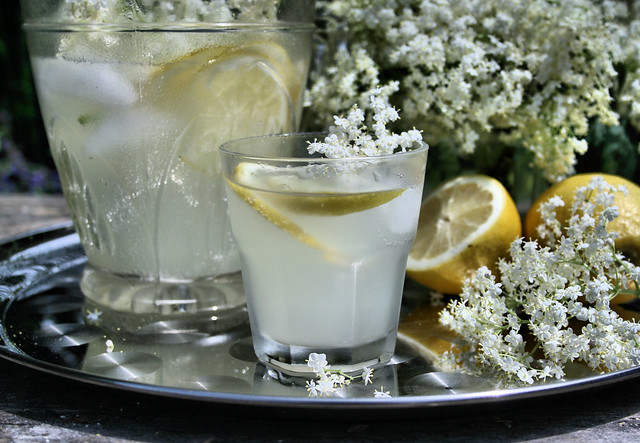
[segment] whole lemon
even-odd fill
[[[637,263],[640,256],[640,186],[620,176],[605,174],[586,173],[572,176],[552,186],[543,192],[534,202],[525,217],[523,226],[525,238],[539,239],[536,228],[542,222],[539,211],[541,204],[554,196],[559,196],[566,205],[557,209],[557,218],[562,224],[566,224],[570,216],[570,210],[574,200],[576,191],[579,187],[586,186],[595,176],[601,176],[609,184],[615,186],[624,185],[628,191],[626,195],[621,192],[616,193],[614,203],[618,208],[619,216],[608,224],[607,230],[619,234],[615,242],[618,249],[624,253],[631,260]]]
[[[536,228],[542,222],[539,209],[543,202],[554,196],[558,196],[564,201],[565,206],[557,208],[557,219],[565,226],[570,216],[570,210],[574,200],[576,191],[579,187],[586,186],[595,176],[600,176],[609,184],[615,186],[623,185],[627,189],[628,193],[619,192],[615,193],[614,205],[618,206],[619,216],[607,225],[608,232],[616,232],[618,236],[615,240],[616,248],[625,255],[628,259],[636,264],[640,264],[640,186],[620,176],[601,173],[586,173],[575,175],[553,185],[542,193],[533,203],[525,217],[523,227],[525,237],[537,240],[544,244],[538,235]],[[623,303],[630,300],[632,296],[618,296],[614,302]]]

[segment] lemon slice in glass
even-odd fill
[[[218,146],[227,140],[256,135],[289,132],[295,129],[297,100],[300,94],[301,81],[285,49],[276,43],[269,41],[240,41],[236,46],[227,43],[203,48],[176,59],[158,68],[145,88],[145,93],[153,97],[154,104],[183,120],[177,123],[181,130],[174,147],[177,157],[192,168],[209,176],[216,177],[219,171]]]
[[[292,221],[275,208],[267,204],[261,199],[256,197],[253,190],[228,180],[226,181],[229,186],[242,200],[248,204],[269,222],[286,232],[299,241],[321,251],[329,252],[329,249],[323,245],[312,236],[304,231],[300,226]]]
[[[325,216],[340,216],[375,208],[389,202],[397,197],[405,191],[402,189],[348,194],[331,193],[329,194],[281,194],[273,196],[272,200],[277,206],[298,214]]]
[[[375,208],[389,202],[402,194],[407,189],[380,189],[363,192],[359,191],[348,192],[349,187],[356,188],[363,188],[356,183],[358,175],[334,175],[330,177],[304,177],[306,173],[305,167],[294,168],[287,170],[263,164],[259,165],[245,162],[238,165],[235,171],[235,177],[237,182],[265,194],[265,198],[274,206],[286,212],[303,215],[328,216],[340,216]]]
[[[259,165],[247,162],[236,165],[232,180],[227,180],[230,188],[243,200],[251,206],[270,222],[299,240],[311,246],[324,250],[328,250],[285,214],[311,216],[342,216],[375,208],[387,203],[402,194],[406,189],[383,190],[367,192],[339,193],[332,190],[327,190],[315,180],[295,178],[295,173],[266,165]],[[291,192],[292,188],[300,192]]]

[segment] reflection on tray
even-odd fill
[[[78,282],[85,260],[74,235],[69,233],[49,240],[39,239],[4,262],[0,270],[7,308],[2,321],[8,349],[23,353],[36,361],[49,363],[108,380],[118,380],[195,391],[273,396],[307,397],[306,380],[284,376],[259,363],[253,351],[249,327],[247,322],[218,333],[207,334],[179,321],[159,322],[136,334],[103,330],[98,323],[89,325],[83,317],[86,307]],[[403,323],[395,355],[390,364],[376,369],[373,384],[354,383],[340,390],[336,396],[354,398],[373,398],[373,391],[383,386],[393,397],[482,391],[490,388],[483,380],[452,374],[436,373],[429,360],[444,344],[440,337],[430,337],[415,332],[433,330],[437,335],[442,331],[426,327],[421,323],[426,317],[418,310]]]
[[[107,378],[183,389],[248,394],[288,396],[308,396],[304,379],[283,376],[259,363],[253,351],[248,325],[242,325],[218,334],[212,335],[184,328],[180,323],[158,325],[154,333],[138,334],[106,332],[97,326],[86,324],[82,317],[83,297],[78,288],[65,279],[64,284],[52,286],[43,291],[12,303],[5,316],[5,326],[13,343],[21,350],[35,359]],[[374,384],[366,386],[357,382],[341,390],[337,395],[347,397],[372,397],[374,390],[383,386],[392,396],[443,393],[451,394],[489,389],[487,385],[471,378],[453,374],[434,373],[431,364],[415,348],[401,339],[398,344],[397,354],[390,364],[375,371]]]

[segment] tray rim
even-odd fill
[[[267,407],[332,410],[341,411],[348,410],[379,411],[418,409],[438,409],[470,406],[504,404],[516,401],[576,393],[630,380],[640,376],[640,365],[627,369],[580,378],[534,385],[518,388],[501,389],[444,395],[409,395],[387,398],[377,398],[305,397],[207,391],[150,384],[133,381],[115,379],[43,361],[5,344],[0,346],[0,358],[32,369],[78,382],[137,393],[156,395],[161,397],[231,405],[241,405]],[[33,242],[32,246],[36,246],[34,238],[45,235],[51,240],[74,233],[72,222],[65,222],[0,239],[0,248],[15,243]],[[0,318],[0,332],[6,333],[2,318]],[[1,264],[8,260],[0,260]]]

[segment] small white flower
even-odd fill
[[[317,374],[323,374],[325,369],[329,368],[326,358],[326,354],[311,353],[308,358],[307,363],[308,367],[312,369],[313,372]]]
[[[311,380],[306,382],[306,386],[310,396],[325,395],[329,395],[335,392],[339,389],[346,387],[353,381],[359,378],[363,380],[364,385],[371,383],[373,375],[373,369],[367,367],[363,368],[363,372],[358,376],[346,374],[339,369],[331,369],[327,363],[326,354],[311,353],[307,360],[308,366],[314,370],[317,380]]]
[[[348,385],[347,380],[345,375],[340,373],[332,373],[329,378],[332,383],[333,383],[334,387],[343,387],[346,383]]]
[[[102,311],[101,311],[96,308],[97,309],[91,310],[86,310],[86,319],[88,323],[94,325],[99,323],[100,321],[100,316],[102,315]]]
[[[329,378],[325,378],[319,380],[316,386],[316,389],[320,396],[321,395],[327,395],[327,396],[335,392],[336,390],[333,379]]]
[[[364,385],[366,385],[372,382],[373,370],[373,369],[366,367],[365,367],[361,376],[362,379],[364,383]]]
[[[317,396],[319,395],[319,391],[314,380],[308,380],[306,383],[307,391],[309,392],[309,396]]]
[[[384,391],[384,387],[382,386],[380,386],[380,390],[374,390],[374,397],[377,398],[391,398],[390,391]]]

